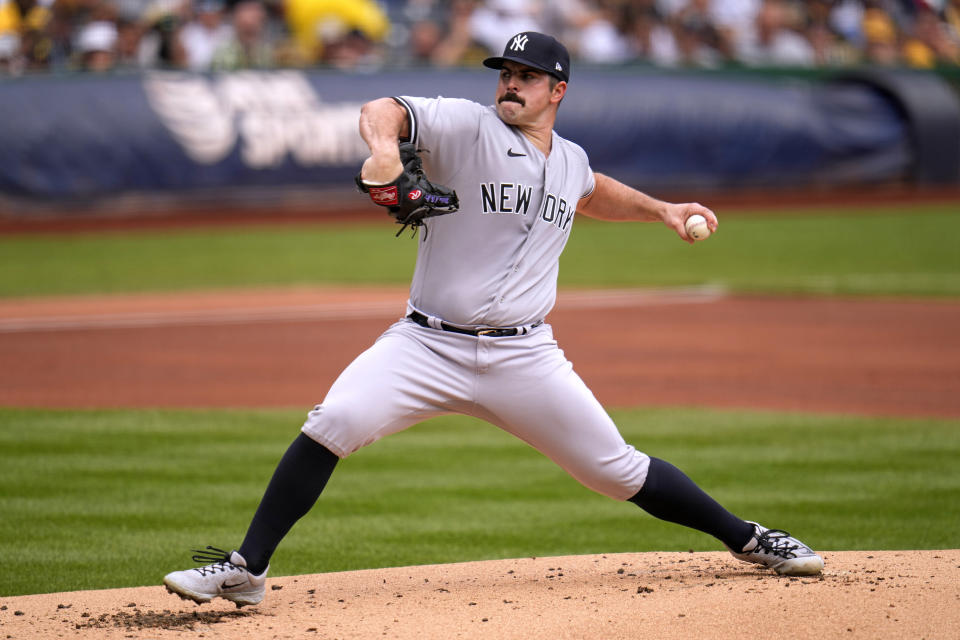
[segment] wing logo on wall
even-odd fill
[[[324,103],[304,76],[297,71],[241,72],[212,76],[172,72],[148,73],[144,79],[144,89],[150,106],[190,158],[200,164],[210,165],[223,161],[239,146],[241,159],[250,168],[263,169],[278,167],[288,159],[304,167],[354,165],[364,160],[370,152],[357,131],[360,103]]]

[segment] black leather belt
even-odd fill
[[[475,336],[496,337],[506,337],[526,333],[527,329],[514,327],[508,328],[489,328],[467,329],[457,327],[441,321],[440,326],[442,330],[450,332]],[[407,317],[416,323],[426,328],[432,328],[428,322],[428,318],[417,311],[413,311]],[[531,325],[531,329],[541,324],[541,321]]]

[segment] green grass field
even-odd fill
[[[274,467],[304,416],[283,411],[46,411],[5,408],[0,419],[0,595],[154,584],[169,570],[190,566],[189,549],[204,545],[237,546]],[[588,492],[535,452],[485,424],[462,418],[437,419],[377,444],[342,463],[317,507],[292,531],[274,558],[273,575],[476,559],[645,550],[718,550],[719,544],[701,534],[656,521],[633,507]],[[819,549],[957,548],[960,525],[960,424],[955,420],[876,419],[749,412],[631,409],[612,412],[627,439],[646,451],[676,463],[737,514],[791,530]],[[906,211],[808,211],[724,218],[720,233],[705,243],[687,247],[659,226],[610,224],[579,220],[561,265],[561,286],[594,287],[720,285],[739,292],[960,297],[960,253],[947,229],[959,216],[955,207],[926,205]],[[339,283],[353,285],[408,282],[415,246],[388,225],[261,227],[0,237],[0,297],[178,290]]]
[[[951,233],[943,231],[960,219],[960,208],[946,205],[919,205],[909,210],[885,209],[873,214],[859,209],[781,212],[776,215],[722,218],[721,231],[708,241],[689,247],[661,225],[599,222],[578,218],[561,263],[560,286],[595,287],[721,285],[735,291],[873,295],[960,296],[960,254]],[[376,225],[321,225],[195,229],[165,232],[146,231],[0,237],[0,297],[341,283],[350,284],[408,283],[412,269],[416,245],[406,237],[393,238],[393,224]]]
[[[288,411],[53,411],[0,409],[0,567],[0,595],[154,584],[169,570],[191,566],[189,549],[206,545],[237,547],[273,469],[304,417]],[[473,419],[454,417],[433,420],[377,443],[341,463],[317,506],[291,532],[274,558],[272,575],[496,558],[652,550],[721,550],[713,538],[653,519],[631,504],[617,502],[587,491],[541,455],[497,429]],[[960,497],[960,429],[950,421],[877,419],[698,410],[614,410],[613,414],[627,439],[653,454],[675,462],[737,514],[795,532],[820,549],[956,548]]]

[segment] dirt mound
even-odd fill
[[[512,638],[537,639],[580,638],[858,638],[955,638],[960,625],[960,550],[937,551],[826,552],[823,576],[800,578],[780,577],[734,560],[726,553],[648,553],[532,558],[269,578],[267,597],[261,605],[239,609],[222,599],[200,607],[172,596],[160,586],[0,598],[0,623],[6,638],[152,638],[181,637],[187,632],[206,638]]]

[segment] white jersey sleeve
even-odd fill
[[[582,156],[583,162],[586,166],[586,171],[585,175],[586,183],[585,188],[580,197],[584,198],[591,194],[595,188],[595,173],[590,169],[586,154],[578,145],[577,148]]]
[[[403,96],[393,98],[407,111],[410,130],[409,141],[426,152],[421,154],[427,174],[431,180],[445,184],[451,181],[458,172],[467,165],[480,134],[480,123],[485,110],[483,106],[469,100],[450,98],[424,98]]]

